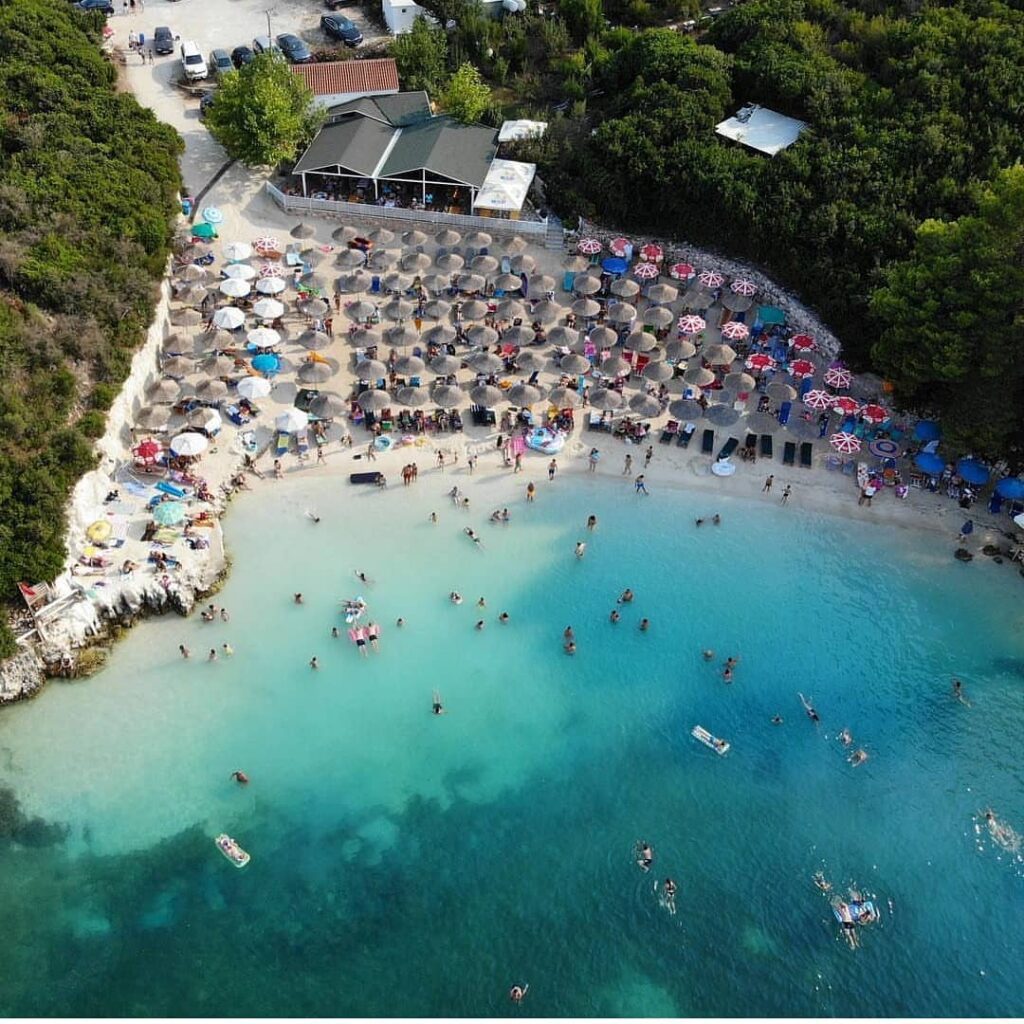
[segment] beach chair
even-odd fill
[[[751,456],[756,457],[756,454],[758,438],[757,434],[748,432],[745,437],[744,444],[745,449],[747,449]]]
[[[601,414],[597,412],[590,412],[587,424],[587,430],[600,430],[601,426]]]
[[[687,448],[695,433],[696,429],[696,425],[692,422],[688,422],[679,433],[676,442],[676,447]]]
[[[382,283],[379,275],[373,275],[370,290],[370,294],[380,294],[382,290]]]
[[[813,444],[810,442],[805,442],[800,445],[799,456],[800,466],[806,468],[811,468],[813,463]]]
[[[784,446],[783,465],[792,466],[795,464],[796,450],[796,444],[790,441],[786,441]]]
[[[842,464],[842,460],[840,456],[831,453],[826,459],[826,468],[830,471],[837,471],[841,469]]]
[[[501,257],[500,266],[500,272],[503,274],[511,274],[511,260],[509,255],[505,255]]]
[[[660,443],[665,444],[670,444],[673,438],[677,433],[679,429],[679,422],[670,419],[660,437]]]
[[[722,461],[729,458],[739,445],[739,439],[735,437],[730,437],[718,454],[718,461]]]
[[[847,459],[843,461],[842,470],[843,475],[847,475],[851,476],[856,474],[856,464],[854,460]]]
[[[714,447],[715,430],[709,428],[704,431],[702,437],[702,454],[712,454]]]
[[[573,290],[575,278],[575,273],[571,271],[565,271],[563,275],[562,290],[570,294]]]
[[[308,430],[304,428],[296,434],[296,439],[298,454],[301,457],[309,453],[309,443]]]
[[[788,424],[792,411],[792,401],[784,401],[780,406],[778,416],[779,423],[784,426]]]
[[[166,481],[160,481],[155,485],[155,490],[172,497],[179,499],[185,497],[186,493],[185,489]]]
[[[768,433],[762,433],[760,437],[760,456],[764,458],[773,459],[773,436]]]
[[[381,474],[378,471],[350,473],[350,484],[377,484]]]
[[[287,453],[290,442],[290,433],[283,431],[278,431],[275,437],[274,446],[274,453],[275,457],[282,457]]]

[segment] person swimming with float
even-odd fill
[[[823,892],[827,892],[831,891],[832,887],[831,883],[826,879],[822,871],[817,871],[813,877],[814,884]]]
[[[715,656],[714,650],[710,649],[705,649],[702,653],[703,660],[708,661],[712,661]]]
[[[842,900],[837,900],[835,907],[839,914],[842,931],[847,942],[851,949],[857,948],[859,940],[855,930],[856,923],[853,917],[848,903]]]
[[[597,525],[597,516],[592,514],[588,516],[586,523],[586,528],[590,531],[595,530]]]

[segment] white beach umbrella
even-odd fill
[[[308,425],[309,419],[308,414],[297,408],[290,408],[279,414],[275,419],[275,426],[277,430],[292,433],[305,429]]]
[[[256,270],[248,264],[244,263],[235,263],[227,266],[222,269],[222,276],[228,279],[236,279],[249,281],[256,277]]]
[[[238,307],[228,306],[217,310],[212,317],[213,326],[227,330],[233,330],[242,326],[245,321],[245,314]]]
[[[259,300],[253,305],[252,310],[255,316],[261,319],[271,320],[275,320],[283,316],[285,309],[283,303],[275,299],[268,298]]]
[[[398,358],[395,363],[395,372],[403,376],[415,376],[423,374],[427,368],[422,358],[412,355],[406,355]]]
[[[314,362],[310,361],[303,364],[300,368],[297,375],[298,379],[304,383],[322,383],[328,380],[335,374],[336,370],[332,365],[326,362],[320,361]]]
[[[578,344],[580,340],[580,332],[577,330],[564,325],[558,325],[549,331],[547,337],[548,341],[553,345],[560,346],[572,347]]]
[[[657,347],[657,339],[653,334],[640,330],[636,330],[627,336],[623,344],[624,349],[640,353],[646,353],[651,351]]]
[[[219,289],[221,293],[227,296],[235,298],[241,298],[246,296],[251,292],[251,287],[248,281],[238,278],[229,278],[221,282]]]
[[[275,295],[285,290],[286,286],[286,282],[281,278],[276,276],[261,278],[256,285],[256,291],[263,295]]]
[[[475,257],[471,262],[471,269],[477,273],[487,275],[495,273],[498,269],[499,265],[498,259],[488,254]]]
[[[233,263],[249,259],[253,253],[253,249],[251,245],[245,242],[239,241],[232,241],[224,244],[223,251],[225,258]]]
[[[487,374],[493,374],[501,372],[504,367],[503,361],[497,356],[489,352],[478,352],[467,357],[466,362],[470,366],[477,372]]]
[[[194,457],[205,451],[208,446],[208,439],[201,434],[193,432],[185,432],[174,437],[170,443],[170,449],[176,455]]]
[[[322,350],[330,346],[332,342],[332,338],[325,333],[317,331],[309,330],[304,332],[299,336],[298,341],[302,346],[311,351],[317,351]]]
[[[280,343],[281,339],[280,333],[272,328],[262,327],[251,329],[247,334],[247,340],[251,343],[261,348],[272,347]]]
[[[479,324],[471,327],[467,332],[467,336],[471,342],[475,345],[486,348],[496,343],[498,339],[498,334],[496,330],[488,326]]]
[[[435,388],[432,397],[434,403],[443,408],[453,408],[465,401],[463,393],[457,386],[449,385],[442,385]]]
[[[411,407],[418,407],[424,405],[429,399],[429,392],[425,387],[419,386],[403,386],[397,390],[397,399],[400,404]]]
[[[646,379],[657,383],[661,383],[671,379],[674,375],[674,367],[670,364],[660,360],[651,362],[643,369],[642,376]]]
[[[559,367],[565,372],[575,374],[586,373],[591,367],[590,361],[583,356],[575,353],[571,353],[559,359]]]
[[[530,253],[523,253],[512,257],[511,262],[511,271],[517,274],[522,273],[530,274],[535,270],[536,264],[535,258]]]
[[[190,426],[213,432],[220,429],[222,425],[222,418],[217,410],[210,408],[200,408],[192,412],[188,418],[188,422]]]
[[[256,400],[267,396],[270,394],[272,386],[269,380],[262,377],[248,376],[240,380],[237,386],[237,392],[242,397],[251,400]]]
[[[581,297],[573,302],[570,307],[572,312],[577,316],[583,319],[592,319],[598,316],[601,310],[601,306],[596,300],[586,297]]]

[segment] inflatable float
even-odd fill
[[[703,727],[698,725],[693,728],[691,734],[698,740],[721,756],[728,752],[730,745],[728,742],[714,736],[707,730]]]
[[[365,601],[360,595],[355,598],[344,602],[344,611],[346,623],[351,625],[361,617],[367,606]]]
[[[854,920],[859,924],[867,924],[872,923],[878,920],[878,915],[872,901],[857,901],[851,900],[846,903]],[[832,907],[834,916],[839,923],[842,923],[842,916],[837,906],[833,903]]]
[[[542,427],[532,429],[525,442],[529,448],[547,454],[555,454],[561,451],[565,444],[565,436],[559,432]]]
[[[239,868],[245,867],[249,863],[251,858],[249,854],[241,848],[235,840],[226,834],[221,834],[215,838],[215,843],[225,857]]]

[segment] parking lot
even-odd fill
[[[175,127],[185,140],[186,152],[181,162],[187,191],[198,192],[227,160],[224,150],[213,140],[199,118],[198,97],[179,87],[181,77],[180,42],[193,39],[208,62],[212,49],[232,50],[239,45],[251,46],[254,37],[268,33],[268,11],[271,37],[290,32],[300,37],[313,52],[343,49],[343,45],[330,40],[319,27],[321,15],[329,12],[320,0],[147,0],[144,9],[125,15],[117,13],[108,20],[115,33],[114,43],[128,51],[128,32],[144,33],[148,50],[156,27],[167,26],[177,38],[174,53],[155,57],[153,64],[144,64],[136,54],[127,55],[126,80],[141,103],[152,108],[159,118]],[[338,9],[358,26],[364,35],[363,49],[386,37],[376,22],[367,19],[358,3]],[[201,87],[214,87],[217,79],[212,75]]]

